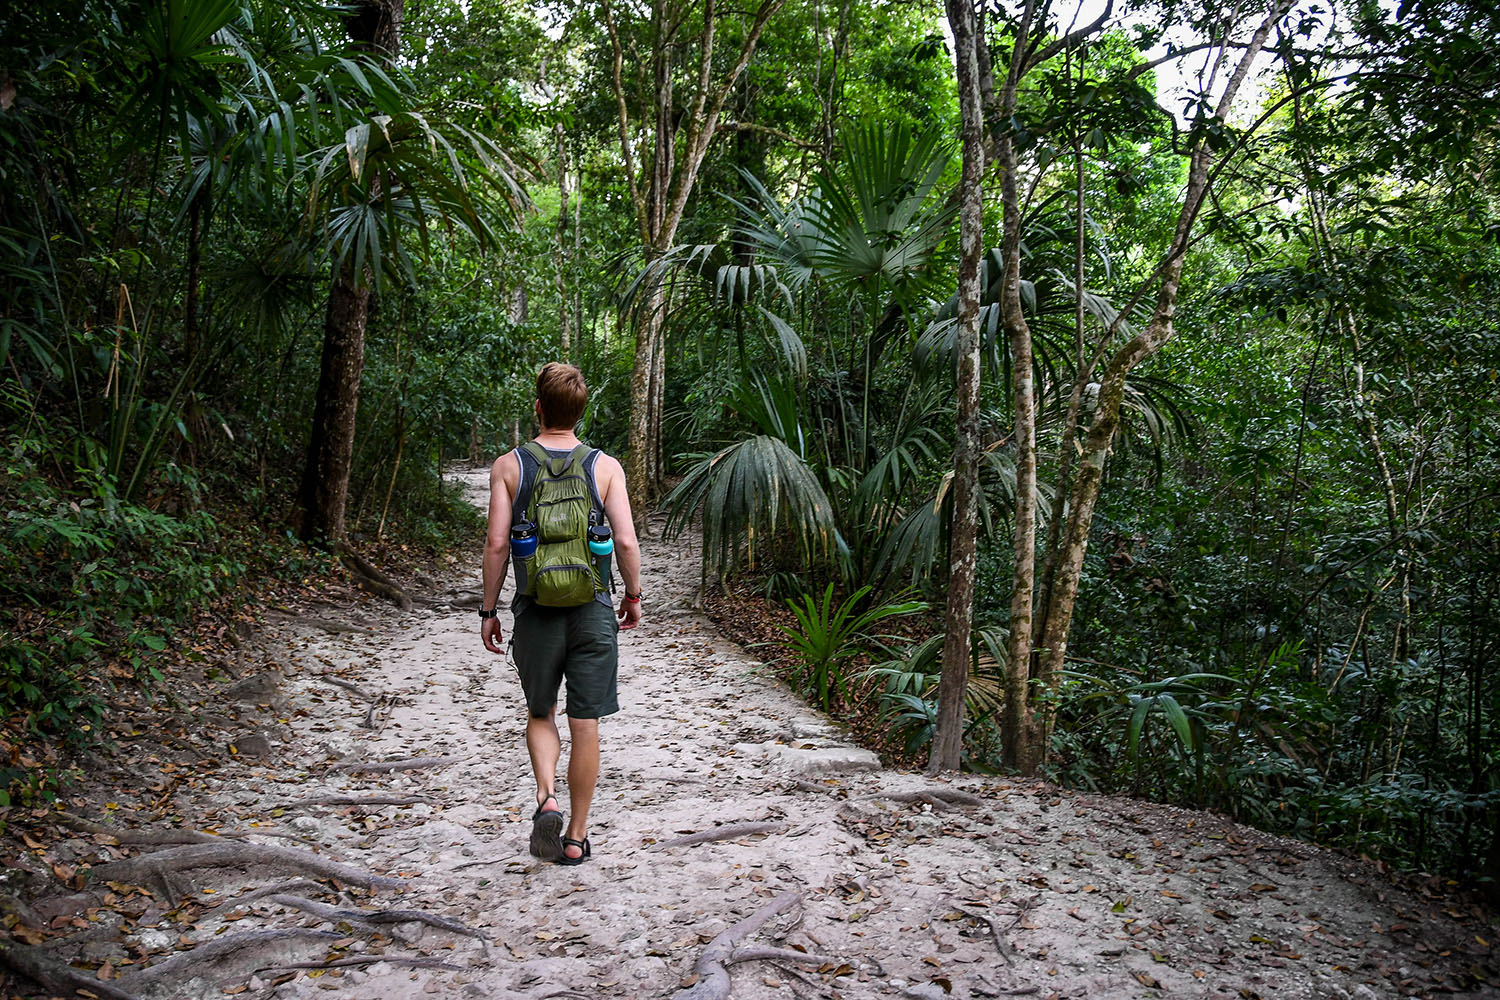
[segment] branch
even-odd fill
[[[689,125],[689,132],[682,169],[675,181],[664,228],[673,233],[683,214],[698,170],[708,146],[718,126],[718,119],[728,94],[742,74],[770,18],[785,4],[786,0],[763,0],[751,28],[742,44],[736,63],[725,77],[700,121],[696,113]],[[702,111],[704,94],[700,93],[695,111]],[[706,77],[699,76],[706,90]],[[706,36],[711,43],[711,32],[706,30]]]
[[[734,122],[727,122],[718,125],[717,131],[728,132],[754,132],[766,134],[799,148],[815,152],[821,152],[821,145],[799,138],[779,129],[752,123]]]
[[[1098,31],[1104,24],[1112,12],[1113,0],[1106,0],[1105,6],[1099,17],[1089,24],[1068,33],[1062,38],[1054,41],[1028,59],[1025,68],[1026,72],[1046,61],[1064,49],[1071,49],[1088,36]]]
[[[735,839],[747,836],[780,832],[788,827],[786,822],[751,822],[727,825],[708,829],[662,842],[659,848],[684,847],[704,843]]]
[[[609,0],[602,0],[602,7],[612,49],[612,83],[617,105],[618,125],[630,195],[643,245],[649,245],[647,217],[644,199],[640,191],[637,176],[637,169],[629,138],[629,115],[623,90],[622,75],[623,55],[618,32],[612,12]]]

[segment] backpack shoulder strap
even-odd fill
[[[584,473],[584,462],[592,450],[587,444],[579,443],[566,458],[559,474],[565,473],[576,465],[579,473]]]
[[[583,461],[582,466],[590,492],[595,511],[599,519],[596,523],[603,523],[604,507],[597,483],[596,474],[597,462],[603,453],[599,448],[591,449]]]
[[[544,447],[534,440],[527,442],[517,450],[523,451],[534,459],[539,466],[546,466],[550,457]]]

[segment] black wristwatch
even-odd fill
[[[498,613],[498,608],[487,610],[482,609],[478,610],[479,617],[486,620],[496,618]]]

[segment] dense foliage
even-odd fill
[[[280,561],[312,557],[287,535],[313,415],[330,272],[368,273],[373,292],[348,493],[349,534],[357,546],[393,533],[441,546],[476,528],[440,484],[445,461],[491,456],[530,432],[530,372],[566,352],[594,386],[583,432],[597,445],[625,447],[636,334],[655,309],[665,316],[659,448],[680,485],[667,500],[669,529],[705,532],[705,579],[793,600],[807,684],[820,704],[884,711],[895,752],[917,755],[932,735],[938,673],[934,640],[877,643],[870,626],[915,600],[944,601],[953,474],[957,104],[941,4],[794,0],[776,8],[726,103],[670,249],[640,242],[618,109],[633,108],[629,146],[645,163],[663,78],[689,107],[700,70],[688,43],[655,68],[653,5],[487,1],[410,5],[394,60],[355,44],[337,6],[164,1],[21,5],[0,26],[0,355],[5,454],[0,709],[14,724],[82,737],[110,684],[142,681],[185,610]],[[1294,8],[1278,21],[1257,76],[1223,123],[1209,114],[1197,38],[1211,36],[1219,13],[1185,4],[1124,11],[1081,44],[1059,48],[1024,79],[1013,118],[988,124],[1014,141],[1021,183],[1020,295],[1037,353],[1039,562],[1052,558],[1064,509],[1069,417],[1098,406],[1097,354],[1143,323],[1189,170],[1183,151],[1201,138],[1220,159],[1183,271],[1173,339],[1130,376],[1091,534],[1051,734],[1050,771],[1059,781],[1220,809],[1249,822],[1455,874],[1495,874],[1500,826],[1499,499],[1500,225],[1494,193],[1500,23],[1484,5],[1455,2]],[[997,768],[1012,567],[1009,519],[1016,488],[998,179],[986,179],[979,585],[965,761]],[[1001,76],[1021,11],[990,7],[983,26]],[[749,29],[726,13],[710,69],[722,76]],[[617,94],[605,10],[623,53]],[[657,3],[692,19],[697,5]]]

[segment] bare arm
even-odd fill
[[[512,517],[512,488],[505,473],[515,462],[507,462],[508,456],[501,456],[492,466],[490,478],[491,493],[488,516],[488,529],[482,564],[483,587],[481,607],[486,610],[496,609],[504,579],[510,550],[510,528]],[[503,637],[498,617],[482,620],[481,634],[485,646],[492,652],[503,653]]]
[[[633,595],[638,598],[641,594],[640,569],[641,565],[640,550],[632,515],[624,472],[618,461],[608,455],[600,457],[599,468],[604,474],[601,478],[601,498],[613,533],[615,558],[625,589],[619,612],[622,628],[633,628],[639,621],[641,614],[640,602],[628,599]]]

